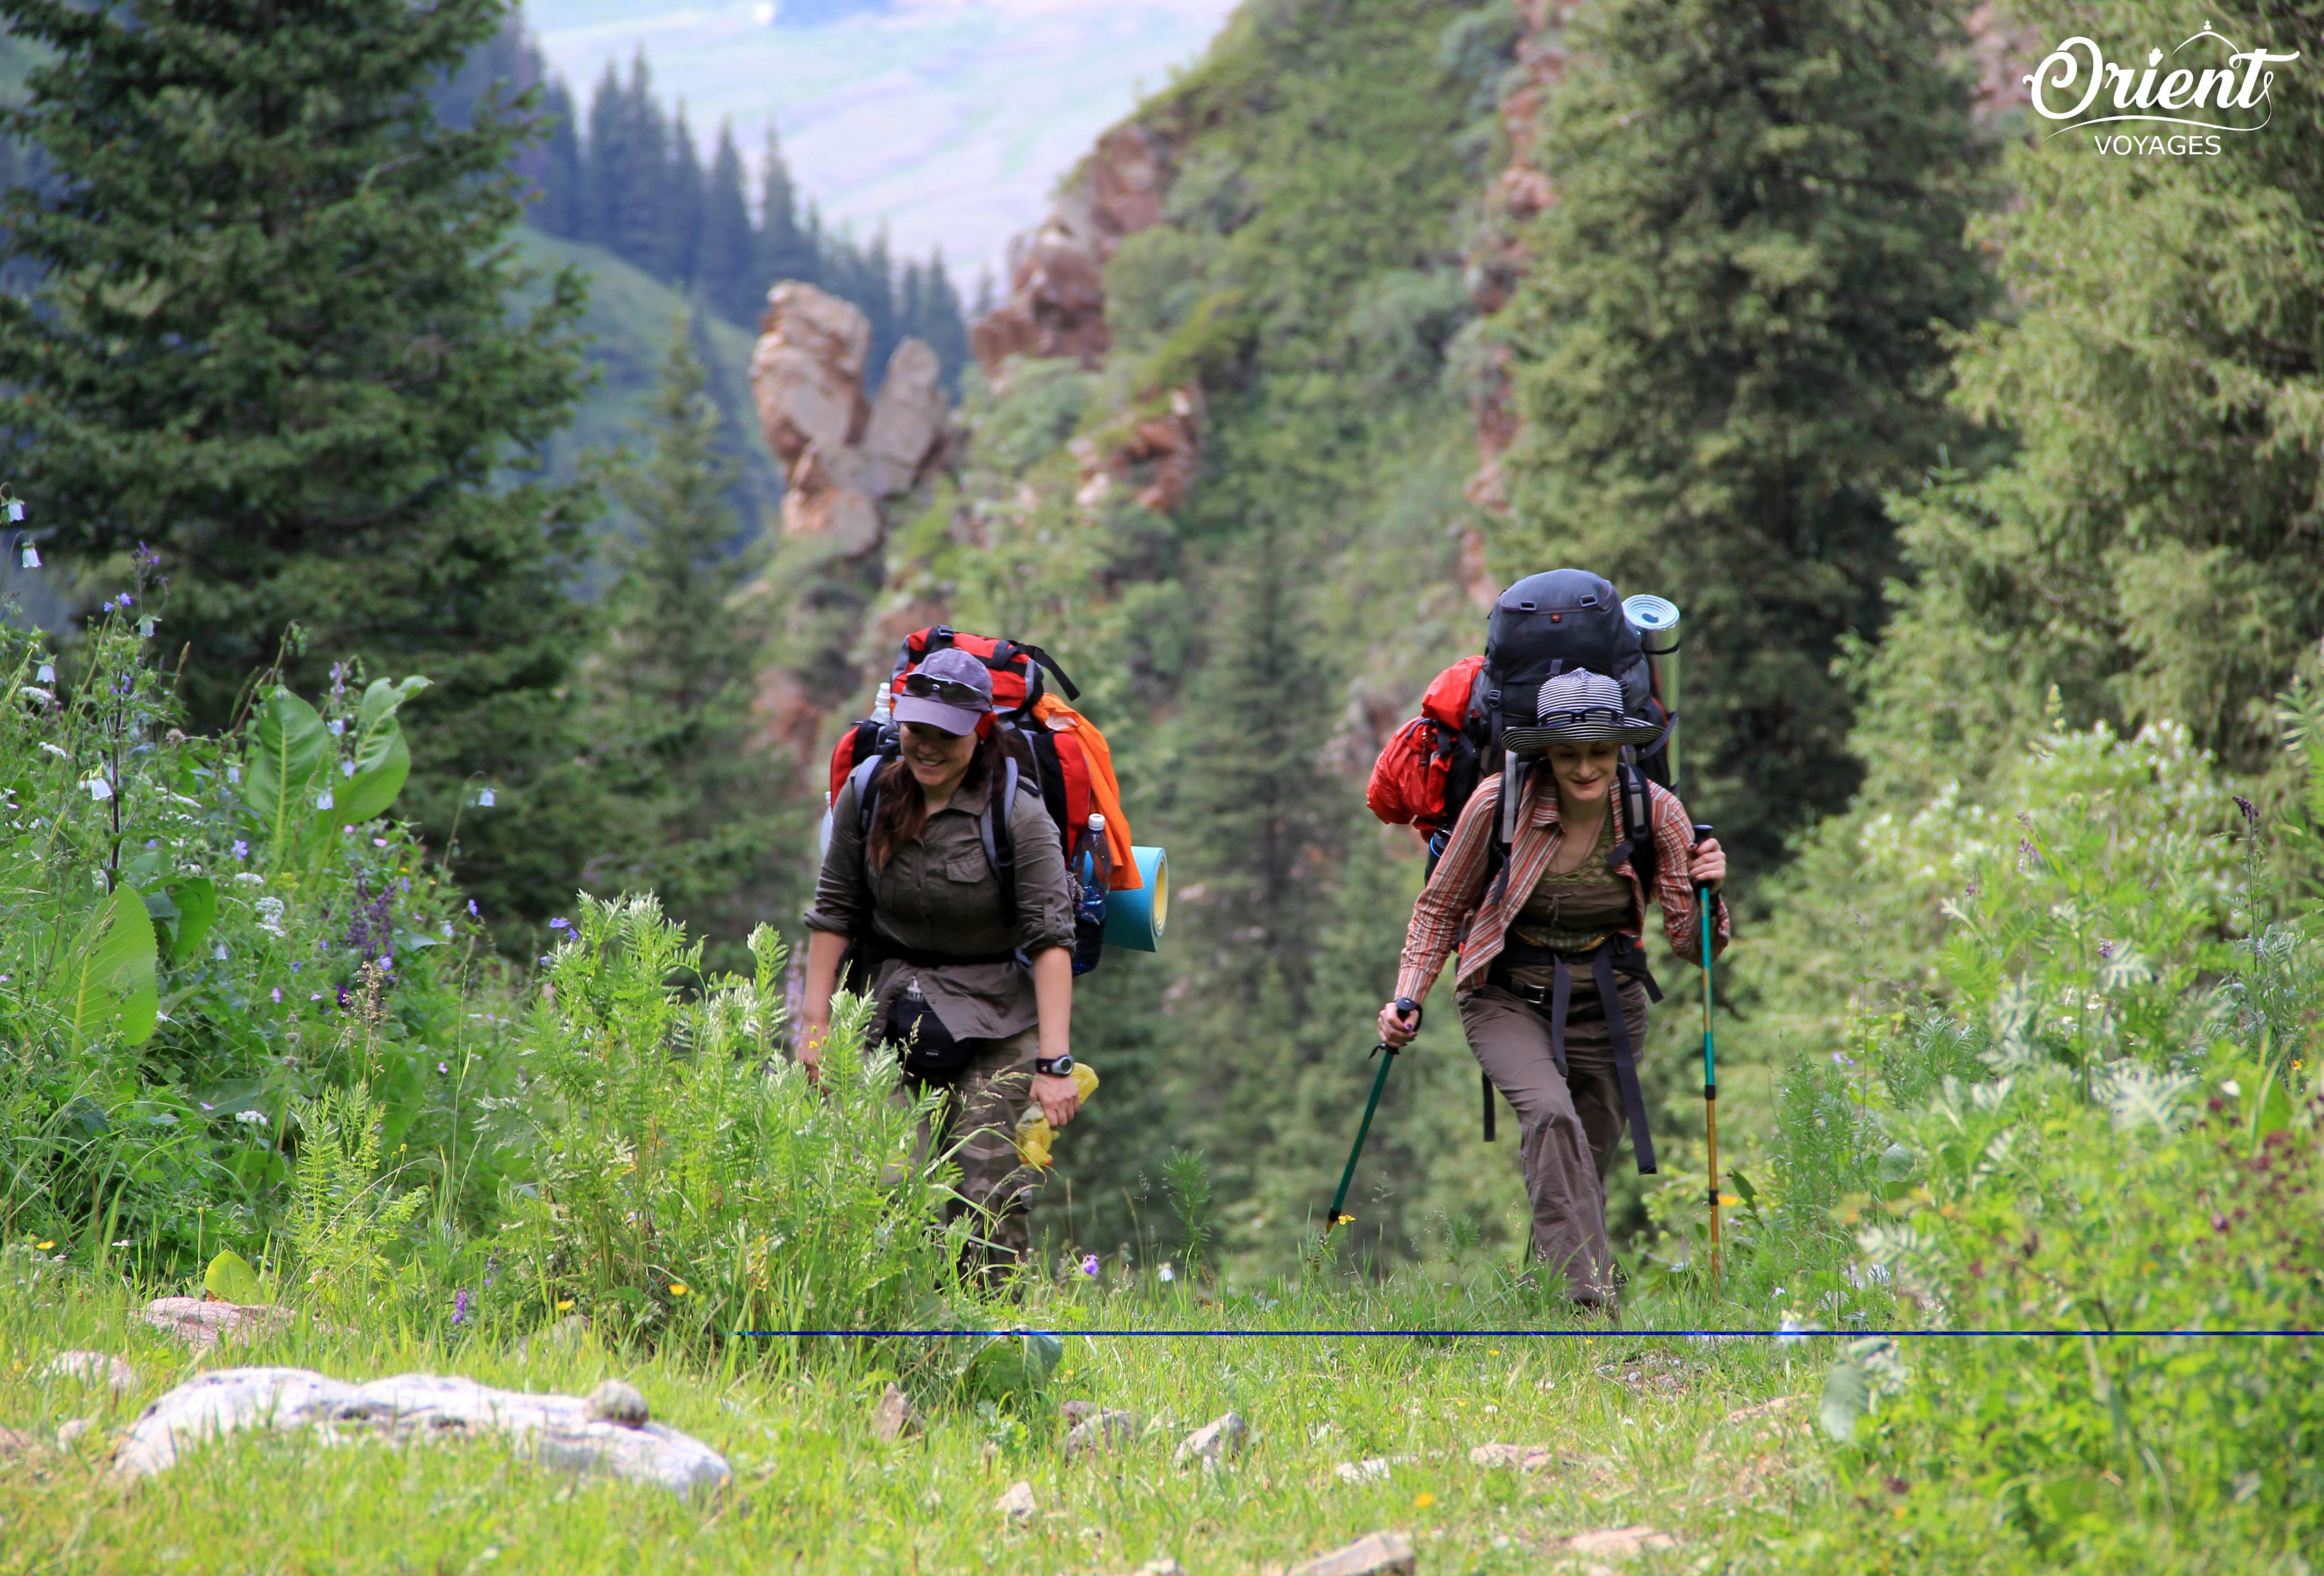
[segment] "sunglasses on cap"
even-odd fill
[[[924,672],[915,671],[903,679],[903,692],[910,697],[982,710],[990,706],[990,695],[964,682],[931,677]]]

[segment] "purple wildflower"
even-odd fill
[[[384,848],[388,846],[388,840],[381,837],[374,837],[373,841],[374,847]]]
[[[1095,1253],[1089,1253],[1084,1258],[1080,1267],[1082,1275],[1094,1279],[1100,1273],[1100,1258]]]
[[[467,1322],[471,1303],[471,1294],[464,1287],[456,1292],[455,1306],[451,1323],[455,1327]]]
[[[467,908],[468,911],[472,917],[480,917],[480,912],[475,899],[468,899]]]
[[[448,1074],[448,1065],[446,1062],[438,1060],[438,1068],[439,1074]]]
[[[232,850],[234,857],[239,862],[246,862],[249,855],[249,845],[245,840],[238,839],[233,843]]]
[[[569,920],[562,917],[555,917],[549,922],[550,929],[557,930],[570,929]]]
[[[271,991],[272,999],[277,1005],[282,1001],[282,993],[279,988],[275,988]]]

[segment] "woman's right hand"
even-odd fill
[[[1408,1019],[1400,1016],[1397,1002],[1392,1000],[1382,1007],[1379,1018],[1379,1028],[1382,1041],[1392,1048],[1400,1048],[1410,1042],[1417,1034],[1419,1024],[1417,1013]]]

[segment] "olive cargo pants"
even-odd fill
[[[947,1218],[971,1215],[974,1233],[964,1256],[963,1269],[992,1281],[1006,1278],[1029,1254],[1029,1209],[1041,1174],[1023,1162],[1013,1139],[1018,1120],[1031,1102],[1030,1089],[1038,1046],[1038,1030],[1033,1027],[1002,1039],[977,1041],[973,1056],[956,1080],[940,1088],[945,1099],[935,1123],[923,1125],[911,1158],[916,1168],[930,1156],[950,1150],[961,1174]],[[909,1083],[899,1088],[899,1099],[912,1100],[918,1092]]]
[[[1570,1294],[1577,1303],[1610,1306],[1614,1299],[1611,1255],[1606,1233],[1604,1181],[1627,1123],[1613,1055],[1610,1028],[1595,990],[1585,975],[1575,982],[1565,1029],[1568,1076],[1560,1076],[1552,1054],[1549,1008],[1536,1008],[1499,985],[1486,985],[1460,998],[1459,1007],[1472,1055],[1517,1113],[1520,1126],[1520,1165],[1531,1208],[1533,1257],[1565,1275]],[[1644,1048],[1647,1018],[1646,994],[1638,981],[1624,979],[1618,991],[1634,1055]]]

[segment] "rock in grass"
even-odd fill
[[[1621,1559],[1633,1557],[1644,1552],[1671,1549],[1676,1545],[1675,1538],[1649,1525],[1637,1525],[1618,1528],[1598,1530],[1574,1535],[1562,1540],[1561,1547],[1570,1553]]]
[[[118,1356],[90,1350],[68,1350],[56,1353],[39,1369],[36,1378],[71,1378],[87,1385],[104,1383],[117,1396],[127,1394],[136,1388],[137,1379],[133,1368]]]
[[[641,1391],[619,1379],[608,1378],[594,1387],[585,1401],[587,1416],[632,1430],[642,1428],[650,1420],[648,1405]]]
[[[901,1438],[918,1435],[922,1432],[922,1424],[917,1411],[909,1398],[895,1383],[890,1381],[874,1409],[872,1424],[874,1436],[883,1442],[892,1442]]]
[[[96,1417],[80,1417],[69,1420],[59,1426],[54,1436],[59,1450],[69,1450],[81,1438],[97,1427]]]
[[[1388,1477],[1393,1467],[1414,1458],[1367,1458],[1358,1461],[1338,1463],[1334,1469],[1335,1475],[1342,1482],[1356,1484],[1382,1480]]]
[[[273,1304],[243,1304],[217,1300],[187,1297],[158,1298],[148,1304],[141,1315],[143,1323],[181,1339],[197,1353],[208,1351],[224,1341],[241,1341],[280,1331],[292,1323],[291,1310]]]
[[[1166,1557],[1147,1562],[1128,1574],[1128,1576],[1187,1576],[1185,1568],[1174,1558]]]
[[[34,1436],[0,1425],[0,1462],[8,1461],[32,1452],[36,1445]]]
[[[1028,1481],[1020,1480],[1014,1483],[995,1500],[993,1508],[1014,1524],[1022,1525],[1029,1523],[1038,1513],[1038,1506]]]
[[[1383,1531],[1369,1535],[1360,1540],[1291,1569],[1286,1576],[1415,1576],[1417,1558],[1410,1543],[1397,1533]]]
[[[1500,1442],[1491,1442],[1471,1447],[1467,1457],[1471,1464],[1482,1468],[1508,1468],[1527,1472],[1540,1470],[1554,1459],[1554,1452],[1547,1445],[1526,1445]]]
[[[135,1479],[168,1470],[192,1444],[246,1428],[313,1435],[327,1444],[375,1439],[401,1442],[444,1442],[492,1435],[507,1439],[518,1453],[545,1466],[651,1483],[679,1493],[724,1486],[732,1477],[726,1461],[704,1443],[665,1425],[644,1421],[630,1426],[593,1414],[592,1402],[568,1396],[497,1390],[461,1378],[408,1374],[356,1386],[302,1369],[258,1367],[212,1370],[171,1390],[143,1410],[114,1454],[115,1473]]]
[[[1250,1430],[1239,1414],[1230,1411],[1192,1433],[1178,1446],[1174,1458],[1176,1464],[1183,1469],[1199,1461],[1207,1468],[1228,1461],[1240,1455],[1247,1442]]]
[[[1100,1410],[1074,1424],[1067,1434],[1064,1452],[1070,1461],[1126,1447],[1137,1435],[1138,1423],[1132,1413],[1120,1410]]]

